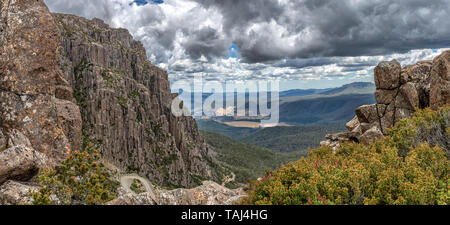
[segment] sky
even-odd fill
[[[327,88],[358,81],[373,81],[373,69],[381,61],[396,59],[403,65],[409,65],[421,60],[430,60],[450,47],[450,21],[447,16],[450,11],[450,1],[446,0],[339,0],[207,0],[44,0],[52,12],[68,13],[90,18],[100,18],[113,27],[127,28],[134,38],[142,42],[147,51],[147,56],[152,63],[168,71],[171,82],[192,78],[199,74],[206,80],[228,81],[263,80],[279,80],[281,89]]]

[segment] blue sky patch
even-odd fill
[[[229,50],[229,57],[231,58],[235,58],[239,59],[240,57],[240,52],[238,48],[235,44],[233,44],[229,47],[228,52]]]
[[[131,3],[129,4],[132,5],[134,3],[139,6],[141,6],[149,4],[161,4],[165,2],[162,0],[135,0]]]

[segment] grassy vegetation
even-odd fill
[[[299,159],[302,155],[298,153],[293,153],[289,154],[285,153],[277,153],[268,149],[238,142],[232,139],[213,133],[203,131],[201,132],[210,146],[212,146],[218,154],[216,158],[228,169],[236,175],[235,183],[246,183],[248,179],[255,179],[263,176],[265,172],[279,168],[282,164]]]
[[[145,192],[146,191],[144,187],[142,182],[138,179],[134,179],[132,185],[131,183],[130,189],[137,194],[140,194]]]
[[[118,89],[119,88],[124,76],[125,76],[125,72],[116,68],[112,67],[107,67],[109,68],[104,68],[101,73],[102,77],[106,83],[106,86],[111,89],[114,90]]]
[[[376,142],[369,146],[358,144],[345,144],[334,154],[332,148],[322,147],[312,150],[309,157],[282,167],[281,169],[266,174],[262,180],[252,182],[249,197],[243,200],[240,204],[247,204],[266,205],[270,204],[281,205],[326,204],[339,204],[402,205],[433,205],[437,204],[446,205],[450,203],[450,167],[448,147],[448,141],[450,136],[449,127],[449,117],[450,107],[448,106],[436,111],[427,109],[418,111],[413,118],[403,120],[387,132],[390,134],[384,139]]]

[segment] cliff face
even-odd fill
[[[147,59],[145,50],[140,42],[135,41],[126,29],[112,29],[98,19],[90,20],[70,15],[55,14],[54,17],[61,31],[61,49],[59,57],[59,64],[65,77],[69,82],[74,90],[74,96],[81,110],[84,132],[100,142],[104,159],[125,170],[132,170],[160,184],[191,187],[197,185],[201,179],[209,178],[213,176],[208,164],[211,160],[208,154],[208,148],[198,131],[196,123],[192,117],[176,117],[171,114],[171,107],[172,101],[175,96],[171,94],[168,77],[166,72],[152,65]]]
[[[99,19],[90,20],[70,15],[50,14],[42,0],[25,0],[19,1],[1,0],[0,33],[1,58],[0,69],[0,183],[10,179],[16,179],[21,176],[13,173],[23,164],[31,167],[22,179],[27,179],[45,164],[53,166],[66,157],[69,151],[81,149],[83,136],[93,138],[100,144],[104,160],[126,170],[131,170],[159,184],[190,187],[201,184],[201,180],[214,178],[214,173],[210,167],[213,159],[209,156],[207,145],[200,136],[194,119],[190,117],[174,117],[171,113],[171,102],[175,96],[171,94],[167,73],[151,64],[147,59],[145,50],[140,42],[135,41],[125,29],[111,29]],[[9,163],[14,156],[19,160],[15,163]]]
[[[377,104],[361,106],[356,111],[356,117],[351,121],[347,125],[349,132],[326,136],[328,140],[321,144],[333,147],[339,147],[339,141],[353,141],[368,144],[379,138],[383,137],[387,129],[392,127],[400,120],[412,116],[416,109],[422,109],[428,107],[435,109],[446,104],[450,104],[450,51],[446,51],[432,61],[424,61],[402,68],[400,64],[395,60],[388,62],[382,62],[374,69],[376,89],[375,95]]]
[[[76,104],[72,103],[72,90],[69,84],[63,77],[57,63],[60,48],[59,39],[60,35],[52,16],[42,1],[13,1],[5,0],[0,2],[0,117],[0,183],[12,178],[19,180],[28,178],[38,171],[38,167],[53,167],[61,160],[66,158],[67,154],[70,150],[80,148],[81,142],[81,119],[80,112]]]

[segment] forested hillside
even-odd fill
[[[230,172],[235,174],[234,182],[232,182],[227,186],[235,187],[239,184],[247,183],[247,179],[256,179],[263,176],[265,172],[279,168],[283,164],[300,159],[304,155],[300,153],[278,153],[265,148],[239,142],[229,138],[213,133],[201,131],[210,146],[212,146],[217,154],[216,157]]]

